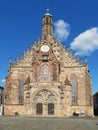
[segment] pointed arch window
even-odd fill
[[[71,76],[71,80],[70,80],[72,87],[72,103],[73,105],[77,104],[77,87],[78,89],[77,84],[77,78],[75,74],[72,74]]]
[[[53,80],[57,80],[57,67],[55,66],[53,66]]]
[[[25,80],[24,79],[20,79],[19,82],[19,104],[23,104],[24,100],[24,86]]]
[[[49,66],[45,64],[45,65],[42,66],[40,73],[40,80],[50,80],[50,73]]]

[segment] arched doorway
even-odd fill
[[[48,115],[54,115],[54,103],[48,103]]]
[[[37,103],[36,106],[36,114],[38,115],[42,115],[43,113],[43,104],[41,103]]]
[[[43,89],[41,90],[37,93],[33,99],[33,104],[35,104],[35,111],[36,113],[34,114],[39,115],[54,115],[55,113],[55,107],[57,103],[57,99],[55,95],[50,91],[46,89]]]

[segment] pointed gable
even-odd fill
[[[68,78],[69,77],[66,77],[65,82],[66,85],[72,86]]]
[[[29,75],[25,81],[24,85],[28,84],[29,82],[30,84],[30,78]]]

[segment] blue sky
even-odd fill
[[[31,44],[38,39],[39,35],[41,37],[42,20],[42,16],[45,14],[47,6],[49,8],[50,12],[53,16],[54,23],[55,27],[55,33],[57,38],[59,33],[59,30],[58,32],[60,24],[62,28],[61,28],[65,35],[65,37],[61,34],[60,34],[62,42],[68,47],[70,48],[83,58],[86,54],[88,57],[89,68],[90,72],[89,73],[92,77],[93,93],[95,93],[98,89],[98,36],[98,0],[0,0],[0,86],[3,86],[4,84],[3,82],[8,73],[8,69],[9,59],[11,55],[13,59],[13,60],[18,57],[18,56],[24,52],[24,50],[28,49]]]

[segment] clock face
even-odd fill
[[[49,47],[48,45],[45,45],[41,46],[41,51],[44,52],[48,52],[50,48]]]

